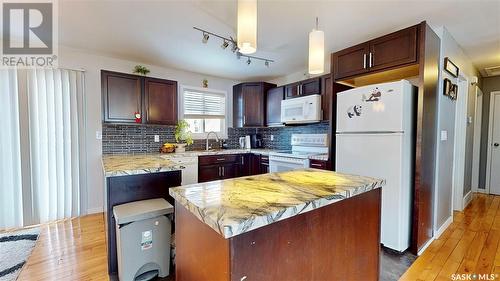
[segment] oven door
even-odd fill
[[[269,158],[269,168],[271,173],[276,172],[281,172],[293,170],[306,168],[309,167],[309,160],[307,159],[302,159],[290,157],[276,156],[270,155]]]

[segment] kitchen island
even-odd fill
[[[229,280],[233,281],[256,280],[378,280],[379,272],[380,222],[380,187],[384,184],[383,180],[314,169],[304,169],[195,184],[170,189],[169,193],[175,199],[176,213],[176,280]]]

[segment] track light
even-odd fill
[[[229,45],[229,43],[225,40],[223,40],[223,44],[221,46],[222,49],[226,49]]]
[[[238,52],[236,54],[237,59],[239,60],[241,58],[241,54],[242,53]]]
[[[251,60],[249,57],[246,62],[248,66],[249,65],[251,64]]]
[[[208,42],[209,36],[207,33],[203,33],[203,37],[202,42],[206,44]]]
[[[265,64],[266,67],[269,67],[269,61],[266,60],[264,64]]]
[[[238,51],[238,49],[237,44],[233,42],[232,44],[231,51],[234,53]]]

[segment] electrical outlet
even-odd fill
[[[274,135],[270,135],[270,140],[273,141],[274,141]]]
[[[159,136],[160,135],[154,135],[154,142],[159,142],[160,141]]]
[[[441,141],[446,141],[448,138],[448,132],[446,130],[442,130],[441,133]]]
[[[96,140],[101,140],[102,139],[102,135],[101,131],[96,131]]]

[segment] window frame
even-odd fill
[[[180,97],[178,100],[179,114],[179,120],[186,119],[184,115],[184,97],[185,91],[189,91],[205,93],[222,94],[225,98],[224,118],[222,124],[221,132],[216,134],[220,138],[227,138],[228,132],[228,102],[229,104],[227,91],[209,88],[196,87],[185,85],[180,85]],[[192,133],[192,138],[197,140],[202,139],[206,139],[208,133],[204,132],[205,133]],[[211,134],[210,139],[215,139],[214,134]]]

